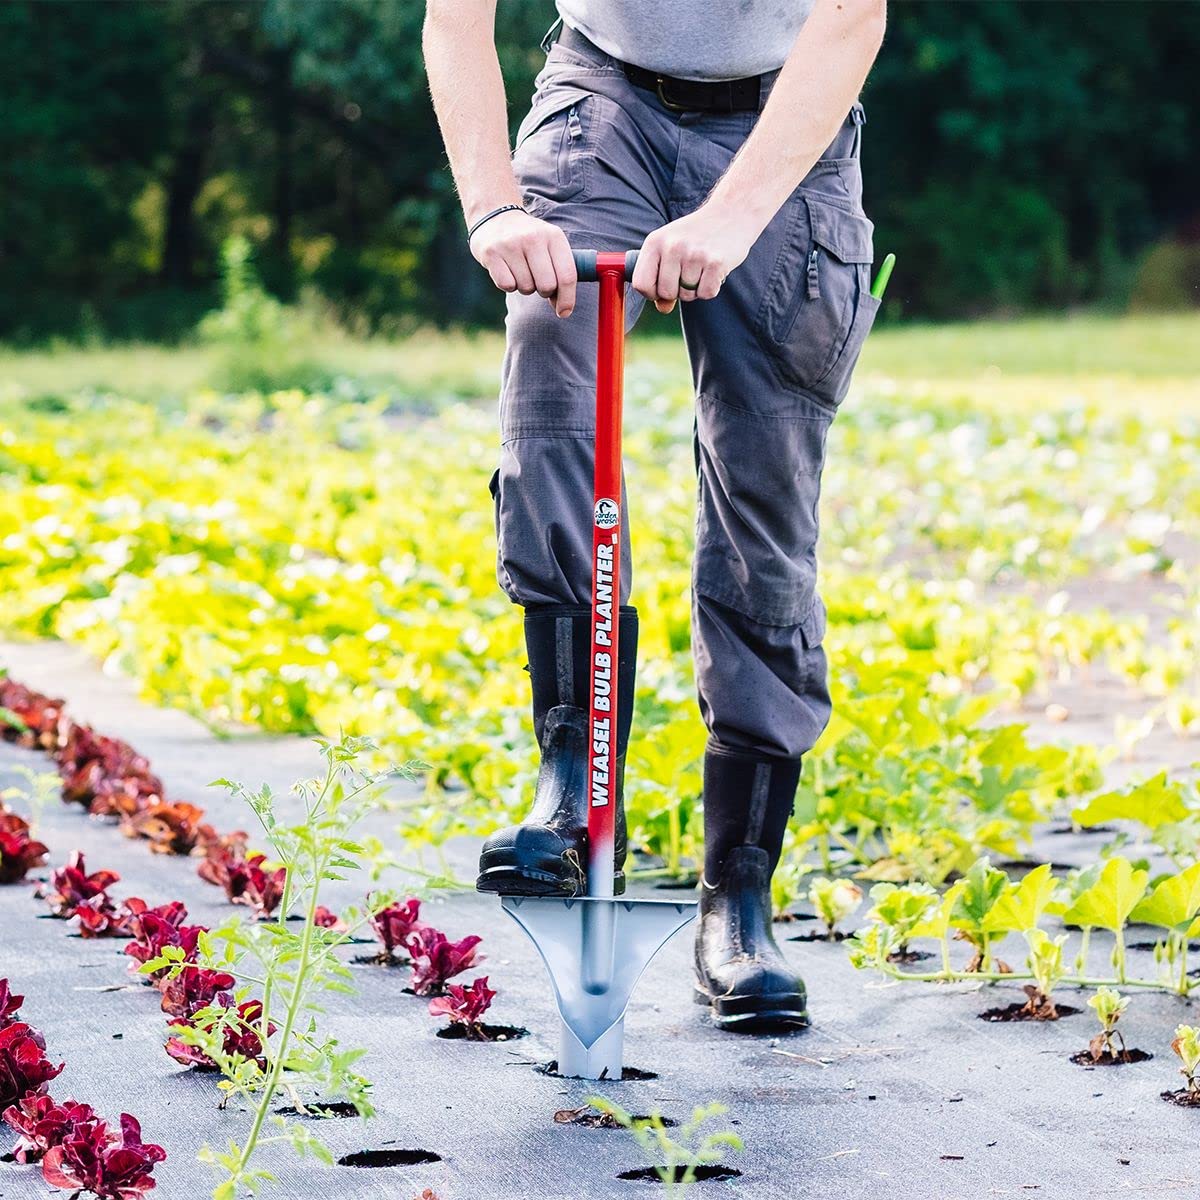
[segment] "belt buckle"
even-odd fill
[[[664,86],[665,80],[663,76],[657,76],[656,81],[655,94],[660,101],[667,109],[677,112],[684,112],[689,111],[687,107],[676,103],[668,99],[664,92]]]

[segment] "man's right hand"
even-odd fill
[[[524,295],[538,294],[548,299],[559,317],[568,317],[574,309],[577,279],[573,257],[565,234],[557,227],[523,212],[505,212],[485,223],[472,237],[470,247],[472,254],[488,271],[496,286],[506,292],[517,291]]]

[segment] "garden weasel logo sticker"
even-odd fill
[[[612,499],[602,498],[596,502],[594,512],[594,522],[597,528],[606,530],[614,528],[617,524],[619,519],[619,507]]]

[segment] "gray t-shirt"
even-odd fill
[[[799,31],[815,4],[815,0],[730,0],[725,4],[714,0],[556,0],[561,17],[607,53],[634,65],[675,77],[708,80],[731,79],[769,72],[782,66]]]

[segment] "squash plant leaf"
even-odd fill
[[[1020,882],[1008,884],[983,921],[984,931],[991,933],[1026,932],[1034,929],[1054,894],[1057,886],[1049,864],[1041,864],[1025,876]]]
[[[1094,884],[1076,896],[1072,904],[1065,909],[1062,915],[1064,923],[1105,929],[1115,933],[1121,930],[1145,891],[1148,875],[1146,869],[1135,869],[1127,858],[1115,857],[1107,862]]]
[[[1178,874],[1164,878],[1132,911],[1130,919],[1181,932],[1186,931],[1200,910],[1200,861]]]
[[[1100,825],[1115,820],[1126,820],[1138,822],[1150,830],[1184,820],[1191,812],[1184,798],[1179,784],[1167,781],[1166,771],[1126,791],[1111,791],[1092,798],[1088,803],[1073,810],[1072,820],[1085,828]]]
[[[950,911],[949,924],[967,931],[984,931],[986,920],[1004,892],[1009,880],[1004,872],[993,867],[988,859],[983,858],[976,861],[963,878],[963,887]]]

